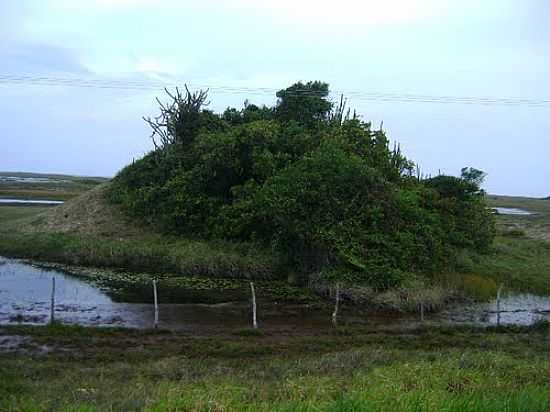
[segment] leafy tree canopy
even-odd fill
[[[383,130],[373,130],[370,123],[344,113],[343,99],[337,108],[329,99],[328,84],[316,81],[296,84],[277,93],[276,107],[257,106],[247,101],[242,109],[229,108],[219,115],[206,109],[206,93],[169,93],[171,102],[165,105],[159,101],[161,112],[157,118],[146,118],[153,131],[154,150],[119,173],[111,185],[110,198],[121,205],[125,211],[169,232],[185,236],[255,242],[271,247],[289,267],[305,276],[314,272],[329,278],[365,283],[382,288],[397,285],[412,272],[435,273],[447,269],[455,253],[463,247],[486,251],[494,235],[494,225],[480,186],[486,174],[476,169],[464,168],[460,177],[442,175],[427,179],[413,175],[414,164],[403,156],[398,146],[391,148]]]

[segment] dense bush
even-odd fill
[[[304,274],[318,272],[329,278],[367,283],[379,287],[397,285],[410,272],[435,272],[445,267],[460,248],[487,249],[494,235],[494,225],[480,188],[484,175],[476,169],[464,169],[461,177],[441,176],[425,179],[413,175],[413,164],[404,157],[398,148],[391,150],[385,132],[371,129],[371,124],[344,113],[344,104],[336,108],[327,99],[329,85],[319,82],[297,84],[276,94],[279,98],[276,107],[260,107],[246,103],[242,110],[229,108],[220,116],[201,108],[206,96],[202,93],[171,94],[172,105],[161,105],[161,116],[154,121],[146,119],[153,128],[155,150],[122,170],[111,184],[110,197],[128,212],[170,232],[190,237],[234,239],[258,242],[272,247],[290,266]]]

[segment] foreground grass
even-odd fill
[[[545,411],[550,408],[550,339],[547,325],[536,330],[520,329],[499,330],[451,329],[425,329],[406,333],[382,334],[361,330],[320,331],[314,335],[286,334],[274,336],[263,333],[196,337],[178,334],[57,326],[40,328],[14,327],[3,330],[4,334],[30,336],[34,345],[47,345],[51,351],[38,356],[28,344],[26,352],[0,355],[0,410],[13,411],[289,411]]]

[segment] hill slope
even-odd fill
[[[65,233],[98,236],[109,238],[133,238],[139,235],[141,236],[147,233],[147,228],[130,221],[118,208],[107,201],[105,195],[108,184],[103,184],[75,198],[68,201],[64,204],[40,214],[24,223],[21,228],[24,232],[57,233]]]

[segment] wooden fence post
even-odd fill
[[[258,328],[257,319],[257,314],[256,299],[255,290],[253,282],[250,282],[251,293],[252,297],[252,302],[253,328],[256,329]]]
[[[154,328],[156,329],[158,326],[158,315],[159,313],[158,306],[157,289],[156,280],[153,280],[154,303]]]
[[[335,304],[334,311],[332,315],[332,322],[335,327],[337,326],[337,319],[339,306],[340,294],[340,285],[338,281],[336,284]]]
[[[52,282],[51,301],[50,321],[50,324],[53,324],[55,320],[55,313],[54,315],[55,309],[55,290],[56,286],[55,284],[56,282],[55,277],[52,277]]]
[[[502,284],[501,284],[497,291],[497,297],[496,301],[497,307],[497,326],[500,326],[500,311],[501,313],[500,306],[500,301],[502,288]]]

